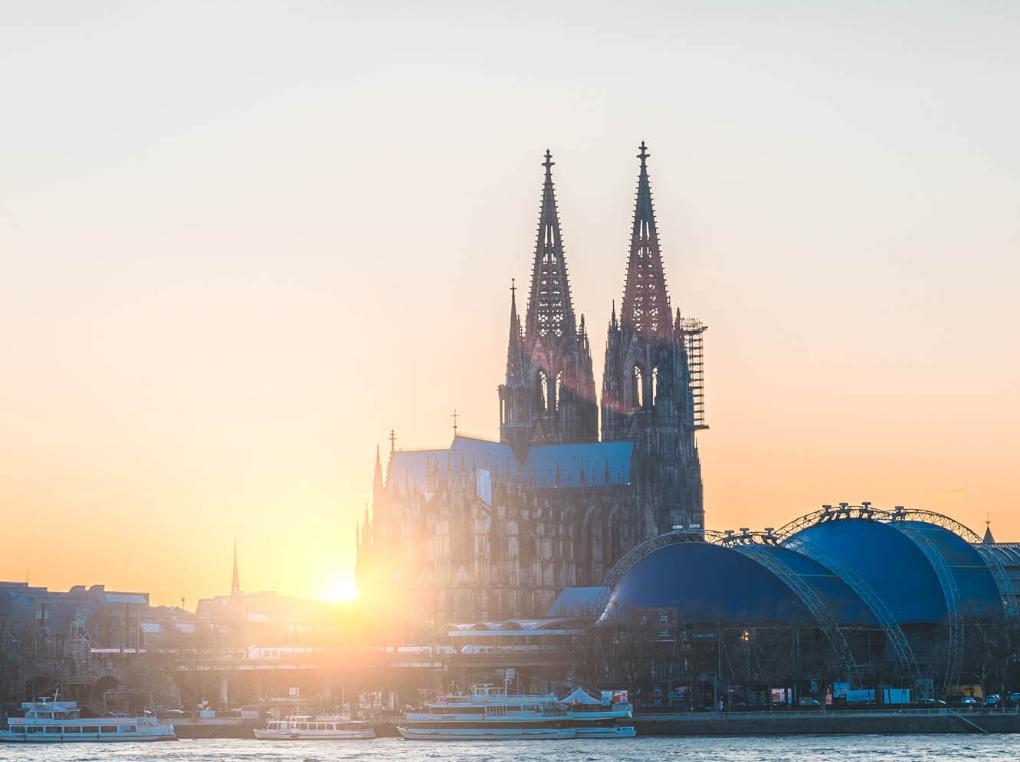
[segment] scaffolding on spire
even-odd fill
[[[706,324],[696,319],[680,319],[680,325],[687,357],[689,376],[689,383],[692,401],[692,425],[695,430],[707,429],[705,413],[704,341],[703,336],[707,328]]]

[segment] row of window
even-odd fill
[[[45,726],[31,725],[27,726],[19,725],[14,725],[9,729],[15,733],[22,733],[35,734],[39,733],[58,734],[62,733],[67,734],[98,733],[109,733],[114,734],[119,732],[123,733],[136,731],[136,726],[94,726]]]
[[[285,724],[288,729],[295,730],[329,731],[355,729],[362,729],[368,725],[367,723],[350,723],[342,725],[338,728],[337,723],[293,722],[281,723],[281,727]]]
[[[553,411],[559,406],[562,398],[562,374],[558,374],[552,383],[545,372],[540,370],[538,373],[536,389],[536,404],[540,412]],[[632,371],[632,382],[631,397],[632,405],[636,408],[646,408],[644,376],[641,366],[635,365]],[[647,402],[653,405],[658,401],[660,381],[659,374],[659,369],[656,365],[651,371],[650,396]],[[506,422],[506,414],[504,410],[504,422]]]

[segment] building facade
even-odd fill
[[[673,312],[666,284],[647,167],[648,152],[642,142],[635,214],[620,313],[614,307],[608,330],[601,402],[597,397],[585,316],[575,316],[554,190],[551,154],[547,153],[531,282],[523,320],[512,288],[505,378],[498,388],[499,442],[455,435],[449,448],[410,451],[391,449],[386,471],[377,453],[371,506],[358,530],[357,585],[363,598],[413,627],[451,622],[541,616],[564,587],[601,584],[606,571],[640,541],[678,527],[700,531],[704,524],[701,473],[694,432],[704,426],[701,399],[701,337],[705,326]]]

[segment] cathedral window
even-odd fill
[[[548,395],[548,386],[549,382],[547,374],[543,370],[539,370],[537,378],[536,401],[536,406],[539,412],[545,412],[547,409]]]
[[[652,368],[651,381],[651,404],[653,408],[656,406],[659,400],[659,368],[657,366]]]
[[[644,390],[643,375],[640,367],[635,365],[633,369],[633,387],[632,400],[634,408],[639,409],[644,408]]]
[[[554,408],[558,410],[562,402],[562,390],[563,386],[562,379],[562,371],[556,375],[554,383],[554,393],[552,396]]]

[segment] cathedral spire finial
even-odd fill
[[[542,164],[543,167],[545,167],[547,177],[551,177],[551,168],[556,163],[552,161],[551,151],[547,148],[545,155],[545,160]]]
[[[643,139],[639,147],[640,151],[637,157],[641,160],[641,164],[642,168],[646,168],[646,161],[650,154],[648,153],[646,144]]]

